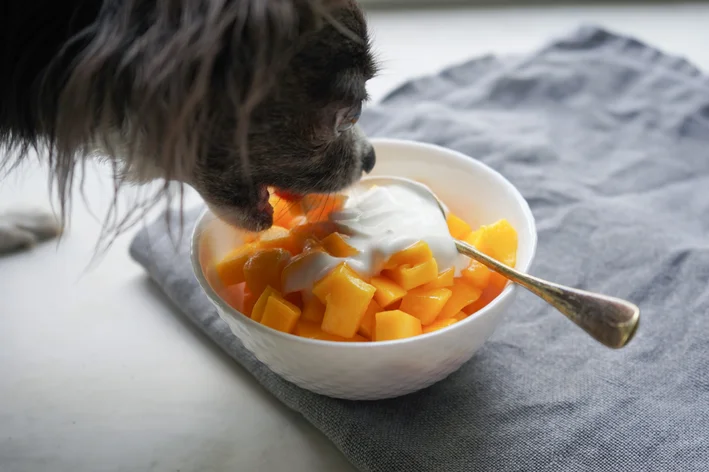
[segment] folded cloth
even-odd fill
[[[354,402],[331,399],[304,391],[276,376],[249,354],[218,316],[192,276],[186,240],[176,251],[161,219],[138,234],[130,248],[133,256],[185,314],[282,402],[299,412],[328,437],[362,471],[536,471],[709,471],[709,177],[709,79],[688,62],[665,54],[636,40],[593,27],[584,27],[530,55],[513,58],[483,57],[403,85],[363,115],[362,124],[368,135],[415,139],[450,147],[487,163],[511,180],[528,200],[538,221],[539,247],[532,273],[560,283],[631,299],[642,307],[642,321],[635,340],[624,350],[610,350],[597,343],[543,302],[524,291],[487,344],[454,375],[423,391],[388,401]],[[189,232],[198,212],[187,213],[184,226]]]

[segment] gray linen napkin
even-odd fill
[[[640,331],[630,346],[617,352],[600,346],[545,304],[525,292],[484,348],[450,378],[424,391],[389,401],[349,402],[316,396],[280,379],[248,354],[219,318],[191,275],[186,240],[176,255],[161,219],[136,236],[130,252],[173,301],[203,330],[273,394],[325,433],[356,467],[364,471],[709,471],[709,130],[709,79],[684,60],[669,56],[635,40],[593,27],[584,27],[529,56],[512,59],[484,57],[406,84],[364,115],[362,122],[369,135],[415,139],[445,145],[479,159],[506,175],[526,196],[538,221],[539,248],[533,272],[548,279],[635,300],[644,311]],[[198,208],[186,216],[188,231],[197,216]]]

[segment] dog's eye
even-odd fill
[[[361,103],[355,106],[343,109],[338,112],[336,128],[338,133],[346,131],[352,128],[358,121],[360,117],[362,110],[362,105]]]

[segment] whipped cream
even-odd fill
[[[336,224],[339,232],[348,236],[347,243],[359,251],[354,256],[339,258],[320,252],[283,281],[285,293],[312,289],[314,284],[342,262],[346,262],[350,268],[366,279],[380,273],[386,261],[394,254],[420,241],[427,242],[437,263],[439,273],[454,267],[456,278],[467,266],[469,261],[457,252],[454,240],[450,234],[444,217],[436,203],[424,190],[420,190],[408,185],[394,182],[385,186],[375,186],[368,188],[356,187],[349,192],[347,201],[343,209],[330,215],[330,221]]]

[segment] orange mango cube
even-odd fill
[[[433,255],[428,245],[425,241],[420,241],[392,255],[384,265],[384,269],[394,269],[402,265],[415,266],[433,259]]]
[[[322,322],[325,311],[325,305],[316,297],[311,295],[304,303],[301,318],[304,321],[313,322],[318,324],[318,327]]]
[[[448,288],[451,290],[452,294],[436,319],[441,320],[451,318],[456,315],[467,306],[473,303],[480,298],[482,291],[459,279],[457,279],[452,287]]]
[[[244,277],[248,288],[255,296],[259,297],[264,290],[269,285],[279,292],[281,289],[281,274],[291,257],[290,253],[284,249],[279,248],[275,249],[260,250],[250,257],[244,266]]]
[[[449,213],[446,218],[446,222],[450,233],[453,238],[461,240],[465,238],[472,230],[470,226],[463,220],[454,214],[453,213]]]
[[[437,317],[452,295],[452,291],[446,288],[435,289],[431,290],[423,290],[419,288],[409,291],[403,298],[399,309],[419,319],[422,325],[427,325],[433,322]]]
[[[467,306],[462,310],[468,315],[473,314],[486,306],[500,294],[504,288],[505,279],[501,276],[495,278],[499,274],[492,272],[490,284],[483,290],[481,295],[478,300]],[[499,285],[501,281],[503,285]]]
[[[293,238],[289,230],[283,227],[277,226],[272,226],[272,227],[263,232],[259,238],[258,243],[259,246],[264,249],[283,249],[287,251],[292,255],[296,255],[301,251],[297,241]]]
[[[251,318],[255,321],[260,322],[263,316],[268,299],[273,295],[280,297],[280,295],[272,286],[267,286],[258,297],[254,303],[251,312]]]
[[[298,241],[302,245],[309,239],[320,241],[329,235],[335,232],[337,228],[336,228],[335,224],[329,221],[315,222],[310,222],[293,227],[290,231],[294,241]]]
[[[452,319],[456,320],[457,321],[461,321],[466,318],[467,318],[468,315],[463,311],[460,311],[459,313],[455,315]]]
[[[440,288],[446,288],[452,286],[454,282],[455,275],[455,271],[452,267],[438,274],[437,278],[435,280],[424,285],[420,288],[428,290]]]
[[[465,242],[469,244],[485,254],[489,256],[485,243],[484,233],[482,229],[478,229],[468,234],[463,240]]]
[[[245,281],[244,270],[244,266],[249,259],[257,250],[253,244],[246,244],[235,249],[225,256],[220,262],[216,264],[216,271],[219,278],[224,286],[228,286],[241,283]]]
[[[377,302],[374,298],[370,303],[362,319],[357,333],[371,340],[373,338],[375,325],[375,315],[383,310],[381,306]]]
[[[472,260],[469,266],[461,272],[462,278],[473,286],[482,290],[490,283],[491,271],[484,265],[476,260]]]
[[[381,307],[386,308],[400,300],[406,295],[407,291],[387,277],[383,276],[376,276],[371,279],[370,284],[376,288],[374,298]]]
[[[293,334],[307,338],[329,341],[350,342],[367,342],[366,338],[357,334],[351,338],[345,338],[327,333],[322,330],[319,323],[317,323],[300,319],[296,325]]]
[[[401,265],[394,269],[390,270],[384,271],[387,276],[401,287],[407,291],[423,285],[432,282],[438,278],[438,271],[436,259],[432,258],[424,262],[413,266],[405,265]]]
[[[275,294],[271,294],[267,300],[261,321],[261,324],[283,332],[290,333],[294,330],[296,324],[301,314],[300,308]]]
[[[501,219],[492,224],[482,226],[468,235],[464,240],[485,254],[510,267],[514,267],[516,263],[516,257],[518,241],[516,230],[512,227],[506,219]]]
[[[341,258],[350,257],[360,253],[357,249],[348,244],[341,234],[334,232],[329,235],[322,240],[322,245],[326,252],[328,252],[331,256]]]
[[[490,225],[482,226],[480,229],[483,233],[484,244],[489,251],[489,255],[507,266],[514,267],[516,263],[516,257],[518,242],[517,233],[507,220],[501,219]]]
[[[349,277],[360,278],[345,262],[341,263],[325,276],[314,284],[312,292],[322,303],[326,303],[326,298],[331,289],[330,284],[331,286],[332,281],[342,277]]]
[[[374,341],[384,341],[408,338],[422,334],[422,326],[419,319],[400,310],[378,312],[375,316],[375,326]]]
[[[451,325],[455,324],[458,320],[454,318],[449,318],[442,320],[438,320],[434,322],[427,326],[423,326],[423,334],[428,333],[436,331],[442,329]]]
[[[374,295],[376,288],[355,276],[346,269],[339,270],[335,269],[313,288],[313,292],[326,306],[321,327],[327,333],[351,339],[356,333],[363,317]],[[327,288],[326,292],[323,287]]]

